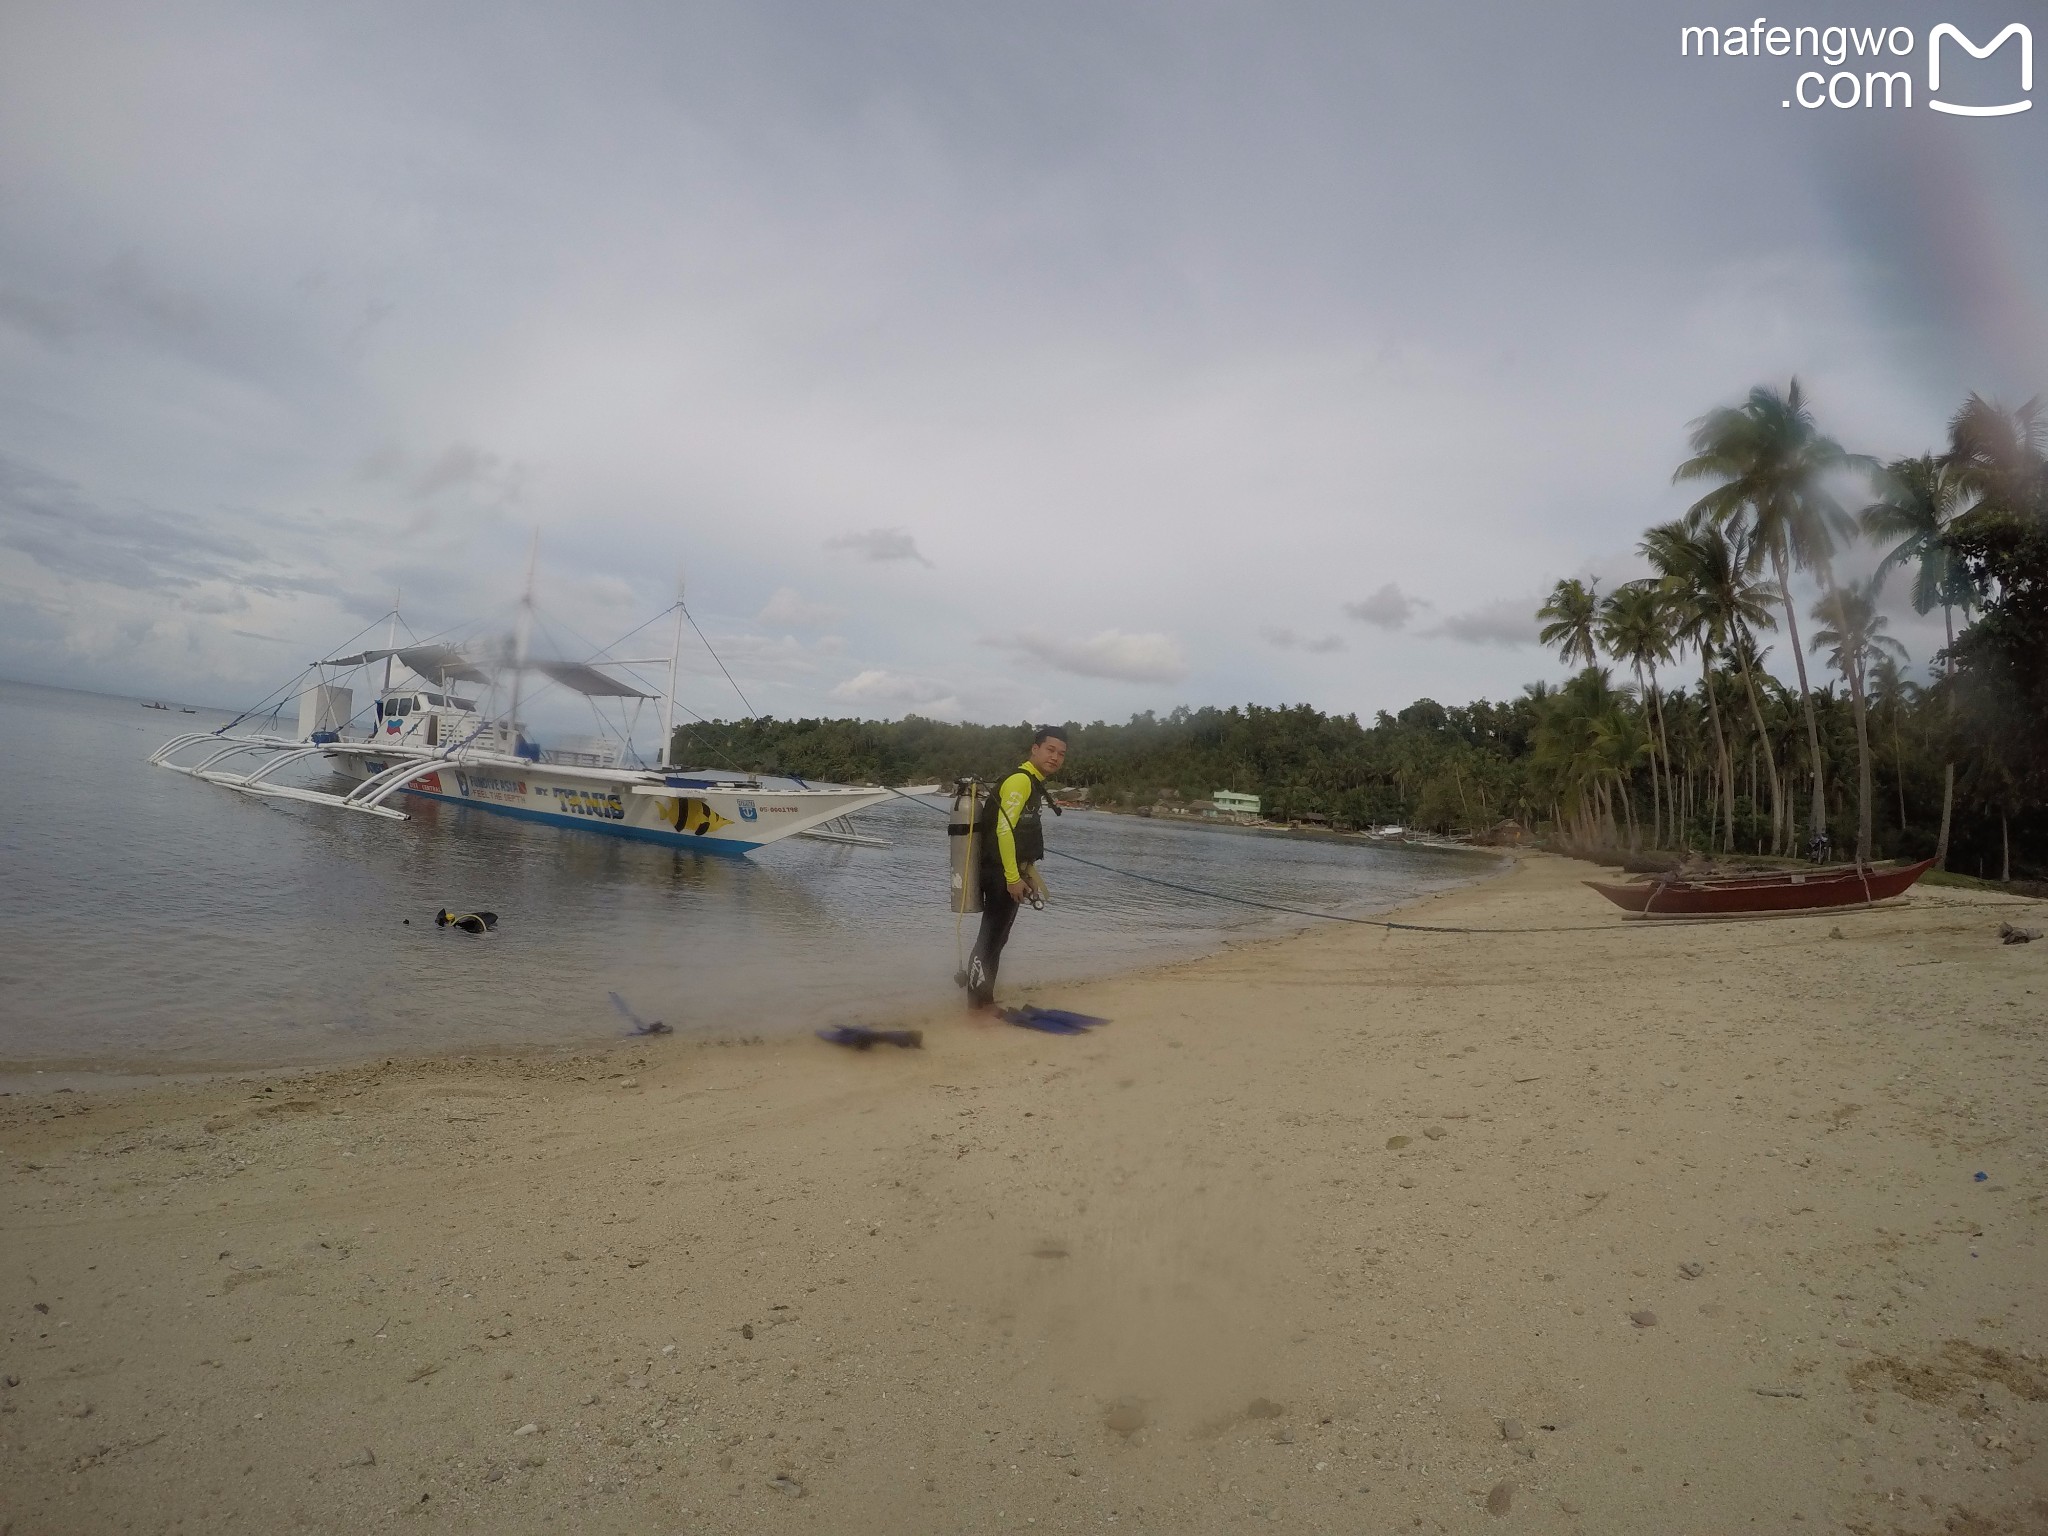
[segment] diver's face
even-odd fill
[[[1067,754],[1067,744],[1058,738],[1050,738],[1030,748],[1029,759],[1042,774],[1052,775],[1061,767]]]

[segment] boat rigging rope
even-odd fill
[[[677,605],[692,628],[737,694],[751,719],[757,718],[757,713],[699,626],[685,605],[679,600]]]

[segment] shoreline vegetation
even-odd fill
[[[2037,904],[1924,888],[1891,908],[1668,930],[1613,919],[1576,860],[1520,852],[1506,874],[1410,903],[1404,916],[1511,932],[1461,937],[1323,927],[1042,997],[1114,1021],[1072,1041],[935,1012],[920,1051],[848,1053],[803,1040],[622,1042],[604,1051],[437,1059],[1,1099],[0,1284],[10,1303],[0,1421],[9,1456],[0,1523],[54,1533],[108,1530],[145,1508],[168,1527],[521,1533],[560,1530],[878,1531],[969,1527],[1169,1530],[1475,1528],[1502,1514],[1549,1529],[2034,1529],[2027,1464],[2048,1435],[2048,1273],[2040,1268],[2048,1108],[2026,1085],[2048,1073],[2048,944],[2001,946],[1997,923]]]
[[[1513,699],[1447,706],[1426,698],[1367,723],[1301,706],[1150,710],[1122,724],[1069,722],[1070,754],[1061,779],[1107,809],[1201,800],[1220,788],[1260,796],[1266,818],[1359,830],[1386,824],[1475,841],[1537,839],[1556,849],[1668,865],[1689,854],[1728,859],[1935,859],[1949,872],[2008,882],[2048,880],[2048,404],[2038,397],[2010,411],[1972,394],[1951,420],[1944,449],[1880,462],[1826,436],[1796,379],[1783,392],[1765,386],[1691,424],[1691,454],[1673,476],[1704,491],[1683,518],[1647,530],[1638,548],[1652,573],[1603,595],[1594,581],[1561,580],[1537,614],[1542,641],[1582,671],[1560,687],[1536,682]],[[677,729],[677,758],[850,782],[918,782],[994,774],[1017,761],[1032,727],[952,724],[912,716],[894,722],[830,719],[711,721]],[[1918,614],[1943,613],[1945,641],[1927,682],[1914,682],[1882,607],[1900,591]],[[1837,578],[1857,541],[1873,541],[1882,557],[1869,581]],[[1779,632],[1796,681],[1788,686],[1764,666]]]

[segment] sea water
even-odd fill
[[[241,794],[146,765],[148,753],[178,731],[219,727],[229,716],[146,709],[137,701],[0,682],[0,1073],[197,1071],[594,1043],[629,1029],[606,994],[685,1035],[783,1034],[843,1022],[882,1022],[959,998],[951,979],[978,920],[950,913],[944,805],[896,801],[859,814],[857,825],[890,843],[874,849],[791,838],[743,857],[701,854],[535,824],[404,796],[407,822]],[[1363,915],[1491,872],[1496,861],[1477,854],[1241,833],[1078,810],[1046,821],[1048,845],[1119,869],[1276,904]],[[1020,913],[1001,973],[1003,995],[1057,1004],[1063,983],[1202,952],[1234,938],[1284,932],[1309,920],[1211,900],[1049,858],[1050,908]],[[439,908],[497,912],[498,931],[481,939],[433,925]]]

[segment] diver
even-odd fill
[[[971,1005],[979,1008],[992,1006],[1000,959],[1021,902],[1043,906],[1044,887],[1036,866],[1045,854],[1040,808],[1048,801],[1047,779],[1062,766],[1068,749],[1064,727],[1044,726],[1035,731],[1026,761],[996,784],[979,812],[976,839],[980,849],[978,877],[982,904],[980,929],[964,976]]]

